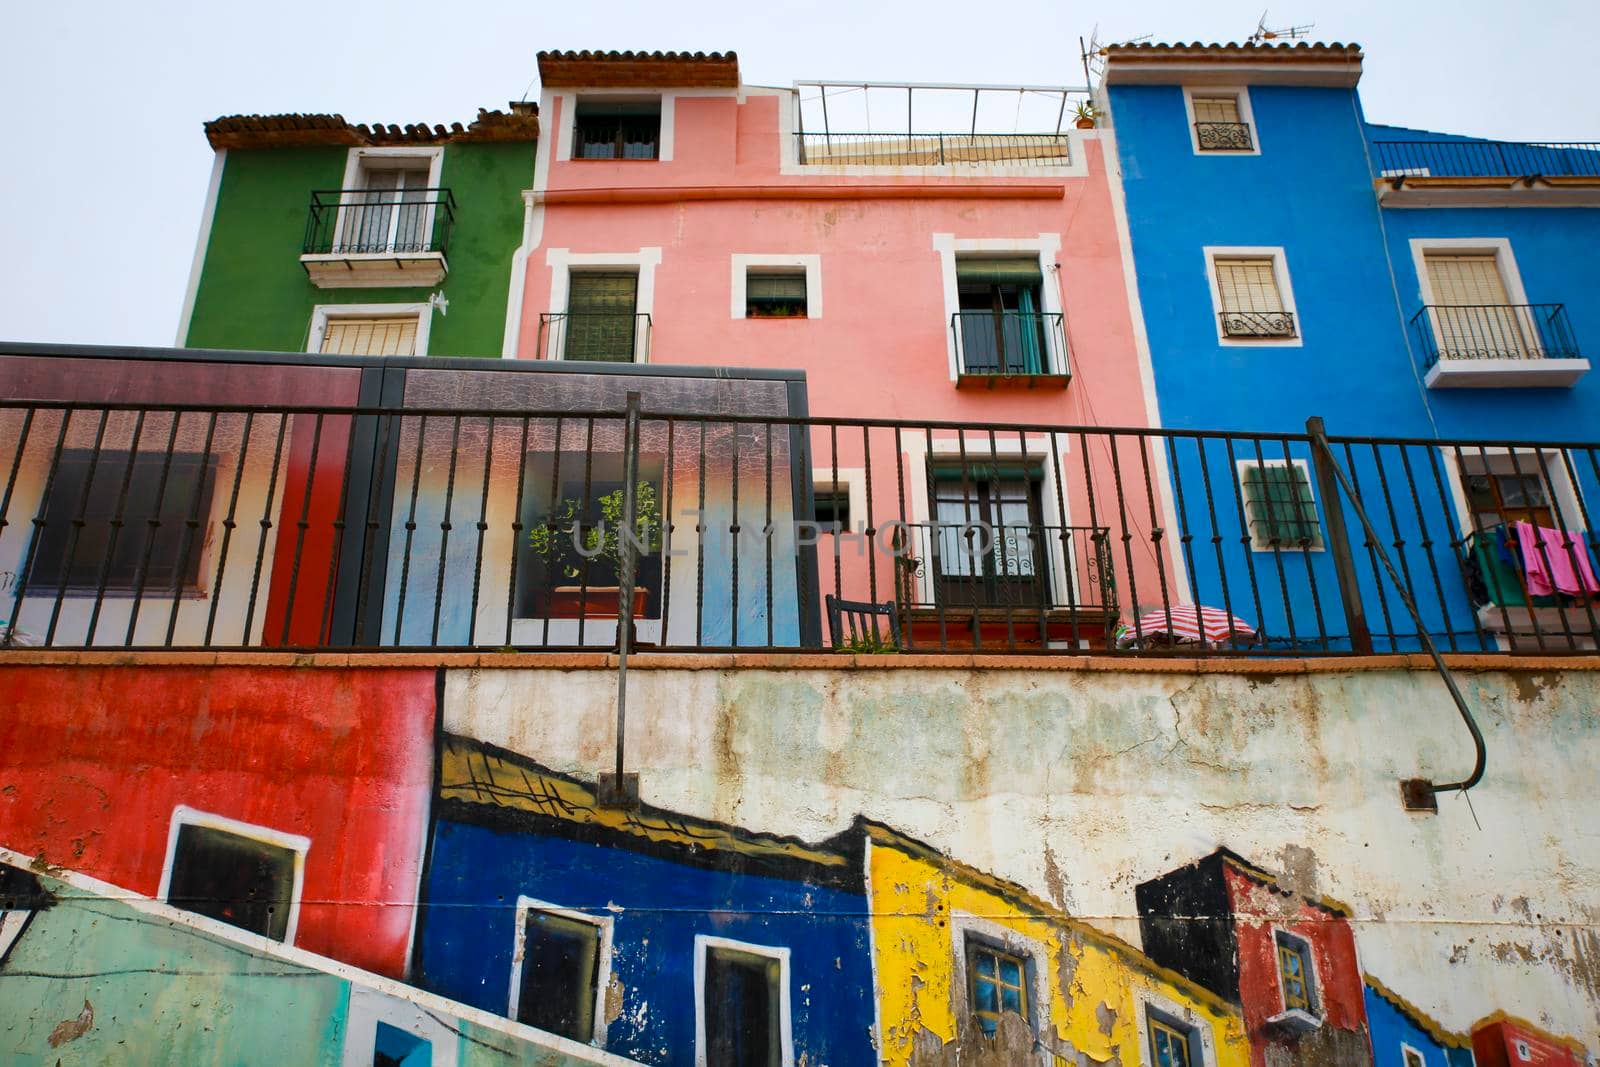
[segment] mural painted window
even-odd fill
[[[654,160],[659,158],[661,118],[661,98],[626,99],[610,97],[578,100],[576,104],[572,155],[573,159],[609,159]]]
[[[142,590],[145,595],[177,595],[197,589],[215,473],[214,462],[197,453],[131,452],[120,450],[67,449],[60,454],[28,578],[29,590],[54,592],[58,588],[81,592]]]
[[[705,1067],[781,1067],[784,1061],[782,983],[782,960],[774,957],[717,945],[705,946],[703,991]]]
[[[415,315],[393,317],[329,317],[320,348],[320,353],[353,356],[409,356],[415,354],[418,320]]]
[[[1218,256],[1212,259],[1224,335],[1234,339],[1294,337],[1296,331],[1293,316],[1288,310],[1278,279],[1278,261],[1268,256]]]
[[[287,939],[293,896],[296,854],[292,849],[212,826],[183,823],[178,830],[167,893],[169,904],[282,942]]]
[[[1197,1034],[1194,1030],[1152,1009],[1147,1008],[1147,1032],[1150,1048],[1150,1062],[1153,1067],[1197,1067],[1204,1062],[1198,1050]]]
[[[751,268],[746,275],[746,318],[807,318],[807,290],[806,273],[804,269]]]
[[[638,274],[630,271],[573,271],[569,277],[568,305],[564,322],[565,335],[559,348],[562,359],[607,362],[634,362],[638,320],[636,309]]]
[[[1402,1044],[1402,1049],[1403,1067],[1426,1067],[1426,1062],[1422,1053],[1416,1049]]]
[[[372,1067],[432,1067],[432,1045],[428,1040],[379,1020],[376,1025],[376,1034]]]
[[[968,374],[1042,374],[1051,372],[1047,321],[1056,318],[1042,313],[1042,274],[1038,255],[1027,257],[957,257],[956,266],[958,300],[957,325],[961,372]]]
[[[618,614],[623,458],[620,453],[565,450],[559,453],[530,452],[525,460],[522,514],[523,534],[517,567],[517,618],[569,618]],[[639,456],[635,570],[635,617],[658,618],[661,611],[665,511],[663,455]],[[647,542],[652,551],[636,551]]]
[[[594,1014],[599,983],[602,948],[602,927],[597,923],[537,909],[528,909],[524,922],[515,1017],[517,1021],[581,1042],[589,1042],[594,1035]]]
[[[1003,1014],[1010,1013],[1018,1015],[1025,1021],[1032,1021],[1027,986],[1027,963],[1022,957],[1006,952],[986,942],[969,937],[966,944],[968,985],[970,1001],[974,1015],[985,1034],[993,1035]]]
[[[1251,547],[1256,551],[1313,549],[1322,547],[1321,529],[1312,490],[1308,466],[1304,461],[1296,460],[1286,463],[1282,461],[1242,462],[1239,467],[1239,475],[1245,509],[1251,537]]]
[[[1313,1014],[1318,1011],[1310,946],[1308,942],[1284,931],[1276,931],[1275,941],[1281,988],[1285,1010],[1298,1010]]]

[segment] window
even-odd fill
[[[372,1067],[432,1067],[432,1047],[430,1041],[382,1021],[377,1021]]]
[[[1038,608],[1047,598],[1044,559],[1047,532],[1042,525],[1041,490],[1042,472],[1037,465],[1015,459],[990,465],[936,465],[931,472],[934,520],[933,550],[937,558],[937,595],[942,603],[953,606],[989,607],[1006,606]]]
[[[76,592],[141,591],[146,595],[177,595],[197,589],[215,473],[214,463],[197,453],[133,453],[123,450],[66,449],[60,454],[28,578],[29,590],[53,592],[63,587]],[[81,514],[82,528],[75,525]]]
[[[415,354],[419,320],[416,315],[395,317],[327,317],[319,350],[323,354],[354,356],[409,356]]]
[[[1191,145],[1197,154],[1245,154],[1254,155],[1258,153],[1247,89],[1241,88],[1207,88],[1184,89],[1184,98],[1190,124]]]
[[[606,982],[609,966],[610,923],[608,919],[538,906],[527,898],[518,899],[519,925],[511,987],[511,1015],[518,1021],[581,1042],[598,1041],[604,1031],[596,1016],[600,993]]]
[[[1402,1043],[1401,1049],[1403,1062],[1402,1067],[1426,1067],[1426,1062],[1422,1053],[1416,1049]]]
[[[1423,257],[1431,298],[1434,332],[1442,358],[1526,358],[1537,353],[1537,326],[1524,307],[1514,306],[1495,251],[1455,253],[1427,252]]]
[[[363,155],[358,162],[354,186],[343,193],[339,232],[332,252],[355,254],[427,252],[432,249],[433,206],[432,158],[424,156]]]
[[[1280,338],[1295,336],[1294,318],[1286,306],[1278,281],[1277,263],[1272,256],[1216,256],[1212,262],[1223,333],[1228,338]]]
[[[1283,1002],[1285,1011],[1299,1010],[1311,1014],[1317,1014],[1317,1006],[1310,946],[1304,939],[1280,930],[1274,934]]]
[[[1260,551],[1279,549],[1313,549],[1322,547],[1321,530],[1312,490],[1308,466],[1302,459],[1290,462],[1268,461],[1261,463],[1242,461],[1239,466],[1243,499],[1253,550]]]
[[[1517,457],[1518,472],[1513,472],[1510,457],[1503,457],[1505,462],[1486,469],[1481,459],[1474,462],[1464,462],[1463,483],[1475,530],[1488,530],[1501,525],[1523,521],[1551,529],[1558,528],[1548,486],[1542,476],[1538,458],[1530,455]]]
[[[165,895],[170,904],[282,942],[289,938],[298,854],[291,847],[241,834],[218,826],[179,821]]]
[[[845,485],[830,487],[819,485],[813,488],[814,513],[816,522],[820,528],[849,531],[853,529],[851,522],[849,486]]]
[[[745,318],[806,318],[808,313],[806,273],[804,269],[794,270],[751,269],[747,273]]]
[[[1153,1067],[1196,1067],[1203,1062],[1196,1048],[1196,1039],[1194,1029],[1179,1024],[1175,1020],[1147,1007],[1147,1029],[1150,1048],[1150,1062]]]
[[[697,938],[697,951],[703,952],[699,1009],[701,1029],[698,1062],[708,1067],[781,1067],[790,1060],[786,995],[787,950],[764,949],[759,946],[741,946],[701,936]]]
[[[630,362],[634,360],[638,320],[636,309],[638,274],[630,271],[573,271],[570,275],[564,338],[557,349],[563,359],[614,362]]]
[[[660,156],[661,100],[657,97],[642,99],[579,99],[576,104],[572,155],[573,159],[634,160],[655,160]]]
[[[962,374],[1042,374],[1051,372],[1049,333],[1059,322],[1059,316],[1044,314],[1041,309],[1043,279],[1038,255],[1027,257],[957,257],[956,274],[958,300],[957,332]]]
[[[1025,1021],[1031,1021],[1027,981],[1027,965],[1024,959],[969,936],[966,944],[969,996],[973,1013],[984,1033],[992,1035],[996,1032],[1000,1017],[1007,1013],[1016,1014]]]

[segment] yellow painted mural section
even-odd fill
[[[1019,888],[950,860],[882,827],[869,828],[870,905],[873,917],[873,948],[883,1042],[879,1060],[898,1067],[920,1060],[931,1047],[974,1036],[975,1024],[958,1026],[958,1018],[969,1018],[962,946],[969,936],[1032,960],[1030,983],[1034,998],[1034,1031],[1057,1065],[1075,1064],[1080,1053],[1092,1063],[1118,1063],[1124,1067],[1153,1063],[1146,1039],[1146,1006],[1202,1036],[1204,1063],[1218,1067],[1247,1067],[1250,1055],[1238,1009],[1175,973],[1156,966],[1129,944],[1063,915]]]

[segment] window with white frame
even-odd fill
[[[1307,940],[1284,930],[1275,930],[1274,940],[1282,1000],[1285,1011],[1301,1011],[1311,1015],[1320,1015],[1318,991],[1316,987],[1311,945]]]
[[[1324,546],[1307,461],[1291,460],[1239,461],[1238,478],[1253,551],[1320,549]]]
[[[180,807],[174,814],[160,896],[172,905],[278,941],[291,941],[295,929],[304,856],[310,840],[296,836]]]
[[[657,160],[661,154],[662,103],[660,96],[606,96],[578,97],[574,111],[572,158],[576,160]]]
[[[581,1042],[599,1041],[605,1030],[599,1013],[604,989],[608,981],[611,919],[547,906],[523,897],[518,902],[518,919],[509,1008],[512,1019]]]
[[[1402,1043],[1401,1048],[1403,1062],[1402,1067],[1426,1067],[1426,1061],[1422,1052],[1417,1049],[1406,1044]]]
[[[1198,154],[1258,154],[1259,147],[1249,100],[1248,90],[1242,87],[1207,87],[1185,87],[1184,98],[1193,150]]]
[[[1432,324],[1441,359],[1522,359],[1540,355],[1540,326],[1528,306],[1512,299],[1499,253],[1492,250],[1429,250],[1423,256]]]
[[[1222,337],[1235,341],[1294,338],[1297,334],[1294,312],[1286,297],[1286,273],[1281,256],[1269,254],[1214,253],[1208,258]]]
[[[364,151],[356,154],[353,168],[347,171],[347,187],[342,193],[338,233],[331,252],[348,254],[380,254],[429,252],[435,250],[434,222],[438,153],[400,154]]]
[[[433,1050],[432,1043],[425,1038],[383,1021],[378,1021],[375,1026],[372,1067],[431,1067]]]
[[[418,318],[415,314],[396,316],[328,316],[318,349],[321,354],[352,356],[410,356],[417,353]]]
[[[745,318],[807,318],[807,286],[806,273],[803,268],[753,268],[748,269],[745,287],[746,296]]]
[[[789,1067],[793,1060],[788,983],[788,949],[748,944],[700,935],[696,937],[697,1007],[697,1067]]]

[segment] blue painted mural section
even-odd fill
[[[1374,1057],[1374,1067],[1416,1067],[1406,1061],[1405,1053],[1408,1048],[1422,1057],[1423,1067],[1472,1067],[1474,1060],[1469,1047],[1461,1047],[1440,1041],[1409,1012],[1393,1002],[1370,984],[1365,984],[1364,991],[1367,1018]]]
[[[841,1065],[874,1063],[870,1034],[874,1018],[868,923],[864,895],[799,880],[693,865],[625,848],[533,832],[501,829],[442,819],[437,822],[419,932],[417,981],[425,988],[492,1012],[507,1013],[519,896],[613,920],[611,973],[626,993],[606,1032],[606,1049],[648,1063],[690,1063],[696,1029],[695,938],[704,935],[790,950],[789,989],[795,1061]]]

